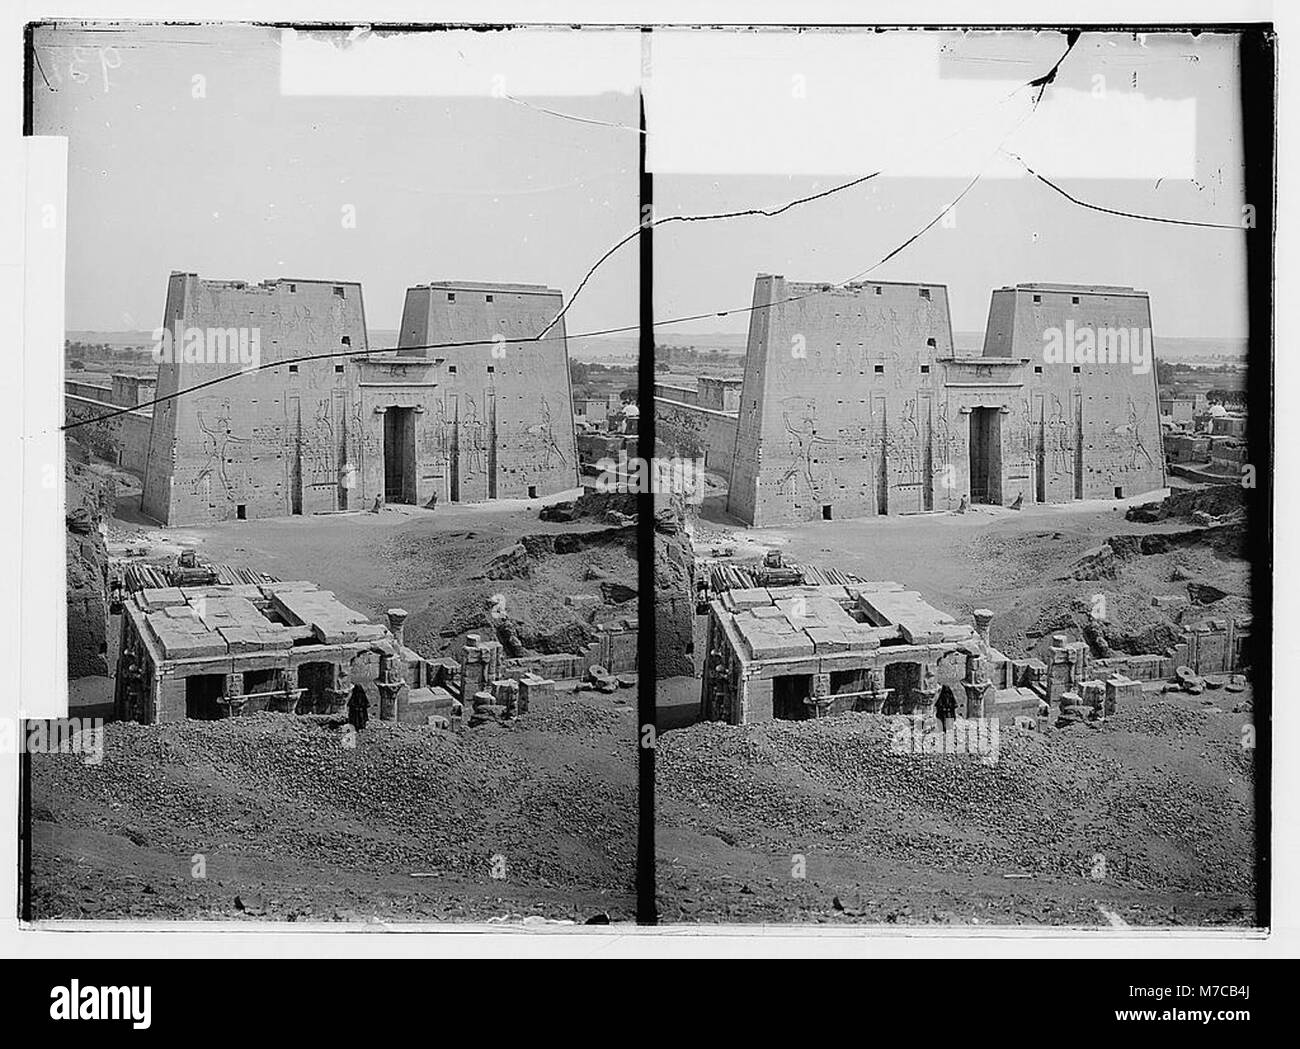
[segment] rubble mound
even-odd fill
[[[68,679],[108,675],[107,650],[108,596],[108,553],[99,527],[112,515],[116,494],[113,479],[80,463],[70,453],[66,462],[66,535]],[[76,446],[69,440],[69,449]]]
[[[513,537],[507,546],[489,536],[458,552],[454,564],[446,556],[440,581],[447,586],[423,607],[416,607],[406,627],[407,643],[428,658],[458,658],[467,633],[486,634],[503,643],[508,657],[582,652],[596,637],[604,624],[637,617],[635,527],[621,526]]]
[[[521,715],[517,722],[520,726],[541,732],[567,734],[577,731],[613,733],[619,731],[624,719],[617,711],[605,706],[598,706],[583,702],[571,702],[561,701],[540,712]]]
[[[694,621],[695,611],[694,558],[690,540],[684,526],[684,516],[682,504],[678,501],[656,509],[654,538],[655,556],[655,637],[657,673],[663,678],[688,675],[694,673]]]
[[[1218,517],[1245,509],[1246,502],[1244,489],[1237,485],[1211,485],[1204,488],[1175,490],[1163,500],[1131,507],[1126,511],[1125,518],[1130,521],[1144,523],[1153,523],[1172,518],[1192,520],[1195,513],[1203,513]]]
[[[611,546],[626,546],[630,555],[635,556],[637,538],[635,525],[624,525],[577,532],[561,532],[522,536],[520,542],[531,559],[538,560],[548,556],[580,553],[588,549]]]
[[[525,578],[530,575],[530,566],[528,552],[522,543],[515,543],[493,555],[484,568],[484,577],[491,580]]]
[[[973,876],[1009,869],[1035,875],[1081,875],[1095,855],[1123,858],[1124,877],[1152,886],[1191,892],[1245,892],[1253,885],[1253,755],[1238,744],[1239,715],[1207,715],[1157,702],[1121,714],[1093,728],[1037,733],[1003,727],[994,761],[975,753],[925,754],[912,750],[896,719],[858,713],[811,721],[734,726],[706,723],[663,734],[657,746],[657,781],[663,822],[773,853],[805,854],[820,850],[897,866]]]
[[[587,491],[575,500],[555,503],[542,507],[539,513],[539,520],[554,522],[570,522],[584,517],[601,519],[610,523],[629,524],[635,520],[637,513],[637,494],[628,492],[610,492]]]
[[[1230,522],[1190,530],[1143,535],[1125,534],[1111,536],[1098,548],[1086,554],[1078,560],[1071,574],[1072,578],[1080,580],[1114,579],[1120,575],[1126,564],[1143,557],[1175,553],[1179,551],[1206,546],[1224,556],[1240,558],[1245,554],[1246,535],[1244,522]]]
[[[147,871],[155,909],[178,916],[195,913],[189,857],[202,853],[231,877],[218,892],[228,909],[237,887],[261,878],[276,892],[278,879],[353,880],[361,889],[395,873],[418,871],[492,885],[488,860],[498,854],[508,862],[512,886],[595,887],[629,893],[634,877],[636,802],[635,739],[628,715],[609,710],[587,711],[581,702],[559,701],[550,710],[527,714],[507,729],[458,735],[439,728],[372,721],[351,746],[342,722],[265,713],[228,720],[147,726],[119,722],[106,725],[103,761],[89,765],[77,754],[39,754],[33,761],[34,812],[58,813],[58,822],[37,822],[37,912],[43,917],[81,917],[80,902],[91,898],[98,914],[127,913],[139,902],[140,884],[130,892],[119,885]],[[67,856],[84,854],[88,840],[95,870],[93,892],[78,886],[85,872]],[[49,840],[56,827],[63,850]],[[494,896],[484,914],[500,910]]]

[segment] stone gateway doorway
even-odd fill
[[[415,409],[408,407],[389,406],[384,413],[384,502],[414,504],[416,500]]]
[[[1002,503],[1001,478],[1001,413],[999,408],[980,407],[972,409],[970,415],[969,458],[970,486],[970,503],[989,504],[998,504]]]

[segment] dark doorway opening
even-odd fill
[[[225,681],[225,674],[192,675],[185,679],[186,695],[186,717],[190,719],[203,720],[215,720],[223,717],[224,709],[219,700],[224,695]]]
[[[832,509],[831,505],[822,505],[822,520],[832,520]]]
[[[243,686],[242,691],[244,695],[243,713],[251,713],[267,710],[283,709],[284,705],[283,693],[284,687],[282,671],[278,668],[245,671],[243,675]]]
[[[333,698],[329,693],[334,687],[335,669],[333,664],[326,662],[312,662],[301,664],[298,669],[298,687],[305,690],[298,699],[295,710],[299,713],[331,713]]]
[[[785,675],[773,678],[773,718],[783,720],[803,720],[809,718],[809,705],[804,701],[811,695],[812,675]]]
[[[415,504],[416,500],[415,484],[416,464],[415,441],[415,413],[413,408],[389,407],[384,414],[384,467],[385,501],[391,503]]]
[[[832,697],[830,713],[837,714],[867,708],[866,697],[862,694],[869,689],[869,676],[866,668],[858,668],[839,671],[831,671],[829,675],[829,690]],[[833,697],[842,696],[839,700]]]
[[[281,672],[277,667],[272,669],[245,671],[243,675],[243,690],[245,694],[265,694],[282,691]]]
[[[885,665],[885,687],[889,691],[883,707],[883,713],[911,713],[914,707],[916,693],[921,686],[922,677],[920,664],[911,662],[898,662]]]
[[[1001,414],[998,408],[973,408],[970,414],[969,462],[971,503],[1000,504],[1002,500],[1001,483]]]
[[[528,488],[528,499],[537,499],[537,487],[534,485],[530,485]]]

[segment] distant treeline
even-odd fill
[[[89,364],[128,364],[135,365],[151,362],[151,346],[114,345],[106,343],[85,342],[77,340],[65,340],[65,359],[69,370],[84,370]]]
[[[717,347],[675,346],[655,344],[655,371],[660,372],[674,371],[687,374],[704,375],[722,375],[737,374],[743,369],[744,353],[731,352]]]
[[[569,364],[572,392],[574,399],[603,398],[618,390],[624,403],[635,401],[637,376],[635,365],[607,365],[579,361],[571,358]]]

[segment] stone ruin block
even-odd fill
[[[1082,704],[1091,710],[1093,718],[1104,717],[1106,701],[1106,687],[1105,682],[1099,679],[1093,679],[1082,683]]]
[[[140,602],[147,611],[155,611],[163,608],[183,605],[187,603],[184,595],[179,588],[167,587],[165,588],[144,588],[139,593]]]
[[[945,640],[945,630],[942,625],[929,623],[900,623],[899,632],[906,643],[912,645],[921,645],[938,644]]]
[[[518,703],[519,685],[518,681],[513,679],[505,679],[492,682],[492,693],[494,697],[494,705],[504,707],[507,716],[513,716],[516,712]]]
[[[988,669],[989,677],[996,688],[1001,689],[1015,687],[1016,683],[1014,677],[1011,661],[1004,655],[996,649],[990,649],[988,661]]]
[[[1040,688],[1045,687],[1047,666],[1041,659],[1031,658],[1011,661],[1011,686],[1018,687]]]
[[[1142,692],[1141,682],[1121,674],[1115,674],[1106,681],[1105,715],[1109,716],[1116,713],[1122,703],[1126,705],[1141,698]]]
[[[527,713],[532,703],[539,700],[552,698],[555,693],[555,682],[551,680],[532,673],[527,673],[519,681],[518,713]]]
[[[1124,674],[1142,681],[1153,681],[1162,679],[1168,676],[1166,667],[1167,657],[1155,654],[1130,656],[1125,663]]]
[[[864,651],[877,649],[881,646],[880,630],[859,624],[842,627],[842,633],[851,651]]]
[[[960,687],[964,690],[966,699],[965,717],[969,719],[979,719],[985,716],[986,702],[990,699],[994,692],[992,685],[987,681],[968,681],[962,683]]]
[[[497,702],[497,696],[491,691],[484,690],[476,693],[473,698],[473,710],[468,722],[470,729],[489,722],[499,722],[507,716],[507,708]]]
[[[773,607],[771,597],[766,588],[737,588],[729,591],[728,595],[733,608],[738,611],[764,606]]]
[[[1086,721],[1092,716],[1092,708],[1085,704],[1082,696],[1074,692],[1066,692],[1061,696],[1060,705],[1060,712],[1057,722],[1057,727],[1064,727]]]
[[[815,626],[805,629],[806,636],[812,641],[816,654],[845,651],[849,651],[849,643],[842,628],[831,626]]]
[[[433,687],[440,687],[450,689],[459,670],[459,665],[451,659],[425,660],[425,676],[427,685]]]
[[[601,664],[593,664],[586,670],[584,683],[578,687],[592,689],[604,693],[612,693],[617,691],[619,687],[617,676],[609,672],[608,668]]]
[[[502,647],[500,643],[495,641],[481,641],[478,634],[466,634],[466,643],[461,655],[462,694],[471,696],[499,677]]]

